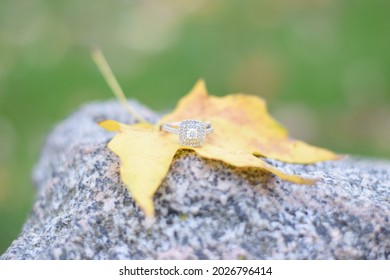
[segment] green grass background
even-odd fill
[[[91,46],[100,44],[128,97],[137,99],[156,110],[170,109],[189,90],[198,78],[204,78],[211,93],[217,95],[239,92],[256,94],[266,99],[274,116],[288,127],[294,137],[343,153],[390,159],[390,16],[390,2],[379,0],[273,0],[266,1],[204,0],[141,0],[104,1],[100,0],[77,0],[60,1],[38,0],[24,1],[0,0],[0,254],[6,249],[19,232],[32,206],[34,190],[30,174],[47,134],[55,124],[65,118],[82,104],[91,101],[112,98],[112,94],[91,60],[89,50]]]

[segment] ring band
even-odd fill
[[[210,122],[204,122],[197,120],[182,120],[184,121],[162,124],[161,129],[163,131],[179,135],[179,141],[182,146],[187,146],[198,147],[203,145],[205,141],[206,135],[213,132],[213,128]]]

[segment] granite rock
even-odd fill
[[[169,172],[155,196],[156,217],[152,220],[146,219],[119,178],[118,172],[119,166],[118,158],[105,146],[114,135],[98,127],[95,122],[106,119],[114,119],[129,123],[134,122],[116,101],[89,104],[81,108],[56,127],[47,139],[33,176],[37,191],[36,201],[19,237],[12,244],[0,259],[390,259],[390,162],[352,158],[309,165],[287,164],[272,159],[268,162],[287,172],[320,179],[314,187],[288,183],[268,173],[253,169],[247,170],[236,168],[215,160],[204,159],[189,151],[179,152],[175,157]],[[133,106],[144,116],[151,121],[157,120],[159,116],[134,101]]]

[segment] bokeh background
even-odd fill
[[[156,110],[165,110],[173,107],[178,99],[188,91],[199,77],[205,78],[210,92],[216,96],[234,92],[245,92],[259,95],[267,100],[273,116],[287,126],[293,136],[339,152],[381,158],[390,158],[390,0],[258,0],[254,1],[224,0],[110,0],[69,0],[65,1],[43,0],[0,0],[0,254],[6,249],[19,232],[31,208],[34,192],[30,174],[45,138],[50,129],[82,104],[91,101],[112,98],[112,94],[90,58],[89,47],[100,44],[128,97],[137,99]]]

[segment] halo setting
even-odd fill
[[[179,142],[182,146],[201,147],[205,142],[206,135],[213,132],[213,128],[210,122],[204,122],[197,120],[191,119],[187,119],[189,120],[184,120],[179,122],[165,123],[161,125],[161,130],[171,133],[179,135]]]
[[[206,136],[206,129],[204,123],[200,121],[194,120],[185,120],[180,123],[179,130],[178,135],[179,133],[179,141],[181,145],[185,146],[189,146],[196,147],[201,146],[204,144]]]

